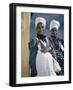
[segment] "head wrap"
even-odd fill
[[[52,21],[51,19],[50,26],[50,30],[54,28],[56,28],[58,30],[60,26],[60,25],[59,21],[58,21],[54,19]]]
[[[35,26],[36,28],[38,23],[42,23],[45,29],[46,24],[46,20],[42,17],[37,17],[35,20]]]

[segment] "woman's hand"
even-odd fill
[[[44,53],[48,52],[48,48],[44,47],[45,48],[41,49],[41,52]]]
[[[36,43],[38,44],[40,40],[38,38],[34,38],[36,39]]]

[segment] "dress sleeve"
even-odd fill
[[[63,52],[64,52],[64,48],[62,44],[59,42],[60,47]]]
[[[35,43],[33,39],[28,43],[29,49],[32,49],[35,45]]]

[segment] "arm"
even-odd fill
[[[30,49],[34,48],[36,45],[35,41],[33,39],[28,43],[29,49]]]
[[[41,39],[40,41],[43,45],[43,49],[42,47],[41,52],[45,52],[44,53],[48,52],[48,41],[47,36],[45,39],[47,40],[43,42]]]
[[[63,52],[64,52],[64,48],[62,44],[59,42],[60,48],[62,51]]]

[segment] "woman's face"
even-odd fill
[[[36,30],[37,28],[37,33],[40,34],[42,34],[44,30],[44,27],[42,23],[38,23],[37,26]]]
[[[51,31],[51,36],[56,37],[57,37],[57,29],[55,28],[54,27]]]

